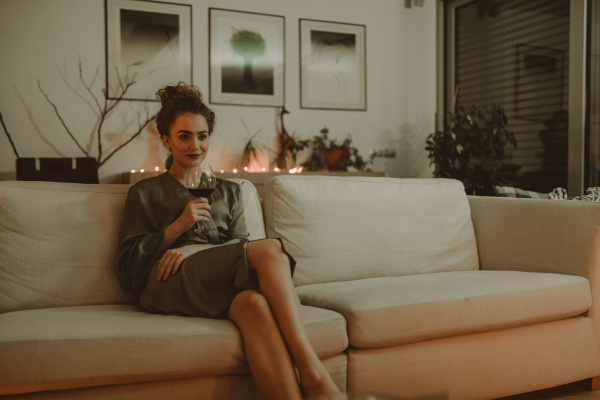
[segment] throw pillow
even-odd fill
[[[517,188],[502,186],[495,186],[494,191],[497,196],[503,197],[522,198],[545,199],[549,199],[550,195],[547,193],[541,193],[530,191],[524,190]]]

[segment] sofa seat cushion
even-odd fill
[[[171,379],[241,373],[248,372],[241,335],[232,321],[145,313],[136,305],[97,305],[16,311],[0,315],[0,395],[7,394]],[[327,310],[303,306],[303,315],[309,339],[319,357],[324,359],[342,352],[348,345],[345,319],[337,313]]]
[[[565,318],[578,315],[588,310],[591,304],[591,293],[589,281],[583,277],[569,275],[504,271],[457,271],[407,276],[374,278],[361,280],[310,285],[297,288],[302,304],[325,308],[342,313],[348,322],[348,334],[351,346],[362,348],[384,347],[449,336],[509,328]]]

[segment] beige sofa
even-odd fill
[[[351,177],[281,176],[266,183],[262,206],[252,184],[241,180],[250,239],[279,236],[298,263],[294,281],[301,299],[310,341],[341,389],[394,394],[403,398],[489,399],[554,386],[600,375],[600,283],[598,254],[600,247],[600,206],[580,202],[467,197],[458,181]],[[118,287],[114,267],[127,186],[16,182],[0,182],[0,395],[22,399],[54,398],[59,399],[245,399],[262,398],[247,369],[240,334],[230,321],[146,314]]]

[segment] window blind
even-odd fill
[[[463,106],[468,109],[473,104],[480,108],[496,104],[502,106],[508,118],[509,127],[515,134],[519,146],[515,149],[507,143],[504,160],[491,160],[487,166],[509,163],[522,164],[521,174],[525,179],[523,189],[548,192],[557,187],[567,188],[568,121],[569,19],[570,5],[568,0],[477,0],[455,9],[455,81],[458,86],[457,106]]]

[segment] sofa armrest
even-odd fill
[[[587,202],[501,198],[468,196],[476,239],[481,270],[503,270],[554,273],[582,276],[589,280],[592,293],[592,305],[587,313],[595,322],[596,337],[600,339],[600,262],[599,258],[600,244],[600,204]]]
[[[600,231],[600,205],[588,202],[520,199],[468,196],[475,233],[481,270],[512,270],[517,271],[558,273],[582,276],[591,281],[599,267]]]

